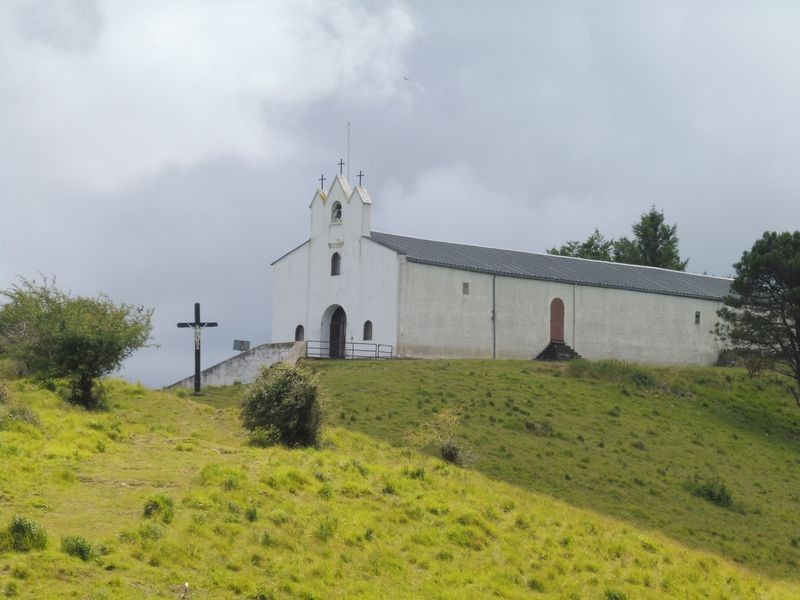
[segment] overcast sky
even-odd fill
[[[155,307],[155,347],[141,351],[123,369],[127,378],[160,387],[192,373],[192,335],[174,324],[192,318],[193,302],[202,302],[203,318],[221,324],[202,338],[204,367],[232,355],[233,338],[270,342],[271,261],[308,238],[308,206],[323,172],[330,182],[346,149],[347,122],[351,121],[351,180],[360,168],[373,202],[373,230],[538,252],[571,239],[583,239],[597,226],[609,238],[630,234],[631,224],[653,204],[677,227],[688,270],[729,276],[733,264],[764,230],[796,230],[800,221],[800,5],[794,2],[425,2],[375,2],[303,0],[4,0],[0,5],[0,288],[11,286],[18,276],[55,275],[60,285],[85,296],[104,290],[115,300]]]

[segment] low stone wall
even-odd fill
[[[237,382],[245,384],[250,383],[254,380],[260,368],[265,365],[270,365],[280,362],[293,364],[306,354],[306,342],[288,342],[264,344],[257,346],[248,351],[232,357],[213,366],[201,371],[201,386],[220,386],[231,385]],[[166,389],[185,388],[194,389],[194,376],[190,376],[164,388]]]

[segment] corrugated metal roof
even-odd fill
[[[482,247],[421,239],[371,231],[371,239],[405,256],[412,262],[457,268],[493,274],[585,285],[709,299],[720,300],[730,291],[730,279],[634,265]]]

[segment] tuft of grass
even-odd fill
[[[158,516],[163,523],[168,524],[172,522],[174,515],[174,502],[169,496],[162,494],[156,494],[147,498],[144,505],[143,515],[149,518]]]
[[[66,536],[61,538],[61,547],[64,552],[71,556],[79,558],[85,562],[90,560],[94,557],[96,553],[91,544],[84,538],[80,536]]]
[[[705,478],[695,475],[685,481],[685,488],[693,495],[703,499],[717,506],[725,508],[732,508],[734,504],[732,496],[726,484],[718,477]]]

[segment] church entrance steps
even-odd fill
[[[328,359],[332,358],[341,359],[386,359],[393,358],[394,354],[392,345],[371,343],[367,342],[344,342],[341,348],[336,345],[332,347],[330,341],[318,340],[310,340],[306,342],[306,357],[316,359]]]
[[[536,358],[536,360],[549,361],[567,361],[582,357],[569,346],[563,342],[559,342],[551,341],[548,345]]]

